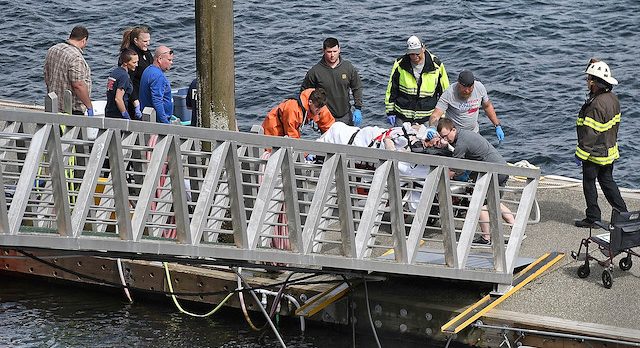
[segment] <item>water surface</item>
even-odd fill
[[[640,2],[633,0],[611,2],[562,0],[456,1],[433,2],[411,1],[397,4],[382,0],[366,1],[326,1],[314,3],[293,1],[239,1],[234,3],[237,117],[242,130],[248,130],[252,124],[260,123],[266,113],[283,99],[296,93],[307,69],[320,60],[322,39],[333,35],[340,40],[344,59],[352,61],[363,79],[365,125],[384,125],[384,94],[393,59],[402,54],[406,39],[413,34],[419,35],[431,51],[443,60],[452,81],[462,69],[471,69],[486,86],[505,130],[507,140],[497,147],[510,162],[526,160],[542,168],[543,173],[582,177],[572,161],[576,141],[575,119],[586,93],[584,70],[589,57],[598,57],[608,62],[620,84],[615,90],[621,101],[623,119],[620,134],[621,159],[616,163],[616,176],[622,186],[640,188],[640,173],[634,159],[640,148],[640,138],[633,135],[639,127],[639,112],[635,105],[640,87],[640,81],[637,77],[640,35],[636,27],[640,24]],[[3,52],[0,97],[41,104],[45,91],[42,75],[42,64],[47,48],[66,38],[73,25],[84,24],[91,32],[86,55],[93,72],[93,98],[104,98],[107,74],[115,65],[122,30],[127,26],[142,23],[152,26],[152,46],[165,43],[176,51],[174,69],[167,75],[175,87],[186,86],[195,75],[195,18],[193,1],[113,1],[108,4],[94,0],[46,1],[32,0],[12,1],[0,0],[0,10],[4,15],[0,25],[0,46]],[[481,133],[498,146],[492,127],[482,114]]]

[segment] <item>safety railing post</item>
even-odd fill
[[[57,94],[54,92],[49,92],[45,97],[44,106],[45,104],[45,112],[53,113],[57,113],[58,111],[59,103],[58,105],[59,101]]]
[[[341,242],[342,240],[341,250],[343,256],[354,257],[356,256],[356,250],[355,235],[353,219],[352,199],[349,194],[350,190],[349,183],[349,177],[347,169],[347,162],[343,154],[336,154],[337,159],[335,175],[335,183],[338,201],[337,202],[341,233]]]
[[[298,201],[295,173],[295,160],[291,149],[285,148],[282,165],[282,179],[284,202],[284,206],[286,214],[288,236],[290,243],[291,250],[294,252],[300,252],[303,250],[302,239],[302,234],[300,212]]]
[[[7,205],[6,198],[5,194],[4,181],[2,170],[0,170],[0,234],[5,234],[9,233],[9,225]]]
[[[70,115],[72,114],[73,102],[73,96],[71,91],[69,90],[65,90],[63,94],[63,112],[66,114]]]
[[[190,231],[190,222],[187,204],[186,185],[184,175],[184,168],[182,158],[182,154],[178,138],[173,137],[169,145],[168,156],[168,173],[171,179],[171,186],[172,206],[175,218],[176,228],[176,236],[179,242],[192,245],[197,245],[200,240],[192,240],[192,235]]]
[[[73,232],[72,228],[71,209],[67,181],[64,164],[64,156],[62,148],[61,138],[58,131],[59,126],[45,125],[48,129],[48,139],[46,148],[49,158],[50,165],[49,166],[53,191],[54,207],[58,232],[60,236],[71,236]],[[38,160],[35,162],[39,164]]]
[[[246,210],[244,202],[243,191],[242,176],[239,163],[238,152],[238,146],[236,142],[231,142],[225,160],[225,166],[227,177],[229,197],[230,212],[232,220],[232,226],[235,245],[240,248],[249,248],[249,243]]]
[[[497,272],[504,272],[506,267],[504,239],[501,208],[500,196],[499,179],[498,174],[494,172],[489,174],[491,178],[487,195],[487,215],[489,219],[490,239],[492,243],[493,260],[494,268]]]
[[[523,189],[516,214],[515,221],[512,228],[510,241],[507,246],[506,255],[506,272],[511,273],[515,266],[520,249],[522,241],[524,237],[527,223],[531,210],[535,200],[535,192],[536,192],[539,179],[536,177],[534,178],[528,178]]]
[[[128,159],[125,155],[121,141],[122,137],[120,130],[115,130],[108,147],[109,161],[115,212],[117,221],[118,232],[121,240],[133,240],[133,233],[131,221],[129,191],[127,184],[126,173],[126,166]],[[126,145],[128,137],[126,137],[124,142]]]
[[[408,263],[408,258],[406,240],[405,223],[404,219],[400,179],[397,161],[391,161],[391,166],[388,178],[388,202],[390,210],[390,216],[392,236],[394,243],[394,253],[396,261],[400,263]]]

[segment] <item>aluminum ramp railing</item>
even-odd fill
[[[0,109],[0,189],[8,193],[0,196],[0,243],[4,247],[95,251],[240,260],[246,262],[283,264],[311,269],[326,268],[470,280],[509,286],[534,199],[540,171],[536,170],[433,156],[241,133],[143,122]],[[492,246],[479,248],[472,244],[483,208],[489,211]],[[479,173],[475,183],[449,180],[450,169],[464,169]],[[498,187],[498,174],[518,176],[525,183],[515,188]],[[398,163],[425,166],[426,177],[414,177],[402,173]],[[500,202],[512,208],[516,223],[506,224],[500,218]],[[303,159],[306,152],[325,157],[322,164],[308,163]],[[89,127],[98,129],[95,139],[88,139]],[[390,248],[392,255],[380,256]]]

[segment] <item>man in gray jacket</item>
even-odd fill
[[[438,122],[437,127],[437,131],[439,135],[439,140],[443,146],[451,145],[453,153],[453,157],[457,158],[501,164],[506,164],[507,162],[489,142],[481,135],[472,131],[463,129],[457,129],[451,119],[445,118],[441,118]],[[479,217],[482,234],[474,240],[474,244],[490,244],[490,237],[489,214],[484,208]],[[500,205],[502,217],[508,224],[513,224],[515,221],[513,214],[508,207],[501,203]],[[498,175],[499,186],[504,187],[509,177],[508,175]],[[450,176],[452,177],[457,174],[450,171]]]
[[[310,88],[323,88],[327,95],[327,105],[329,110],[336,121],[340,121],[349,125],[360,126],[362,119],[362,83],[357,71],[350,62],[340,57],[340,47],[337,39],[331,37],[324,40],[323,45],[323,56],[321,60],[308,71],[302,83],[300,91]],[[353,112],[351,111],[350,92],[353,96],[354,106]]]

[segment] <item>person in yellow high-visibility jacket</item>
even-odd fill
[[[400,126],[405,122],[424,124],[428,122],[442,93],[449,87],[449,80],[444,65],[437,57],[427,50],[421,40],[416,36],[411,36],[407,41],[407,53],[394,61],[385,96],[385,112],[387,116],[387,121],[393,126]]]
[[[619,101],[616,95],[612,91],[613,86],[618,84],[617,80],[613,78],[609,67],[605,62],[592,59],[585,71],[587,75],[588,99],[581,108],[577,118],[576,127],[578,142],[575,153],[575,161],[578,166],[582,166],[583,180],[583,191],[586,202],[586,215],[584,219],[575,221],[576,227],[592,227],[595,221],[601,221],[601,211],[597,203],[598,195],[595,182],[597,178],[606,199],[617,212],[626,212],[627,208],[612,174],[614,161],[620,157],[618,149],[617,137],[621,116]]]

